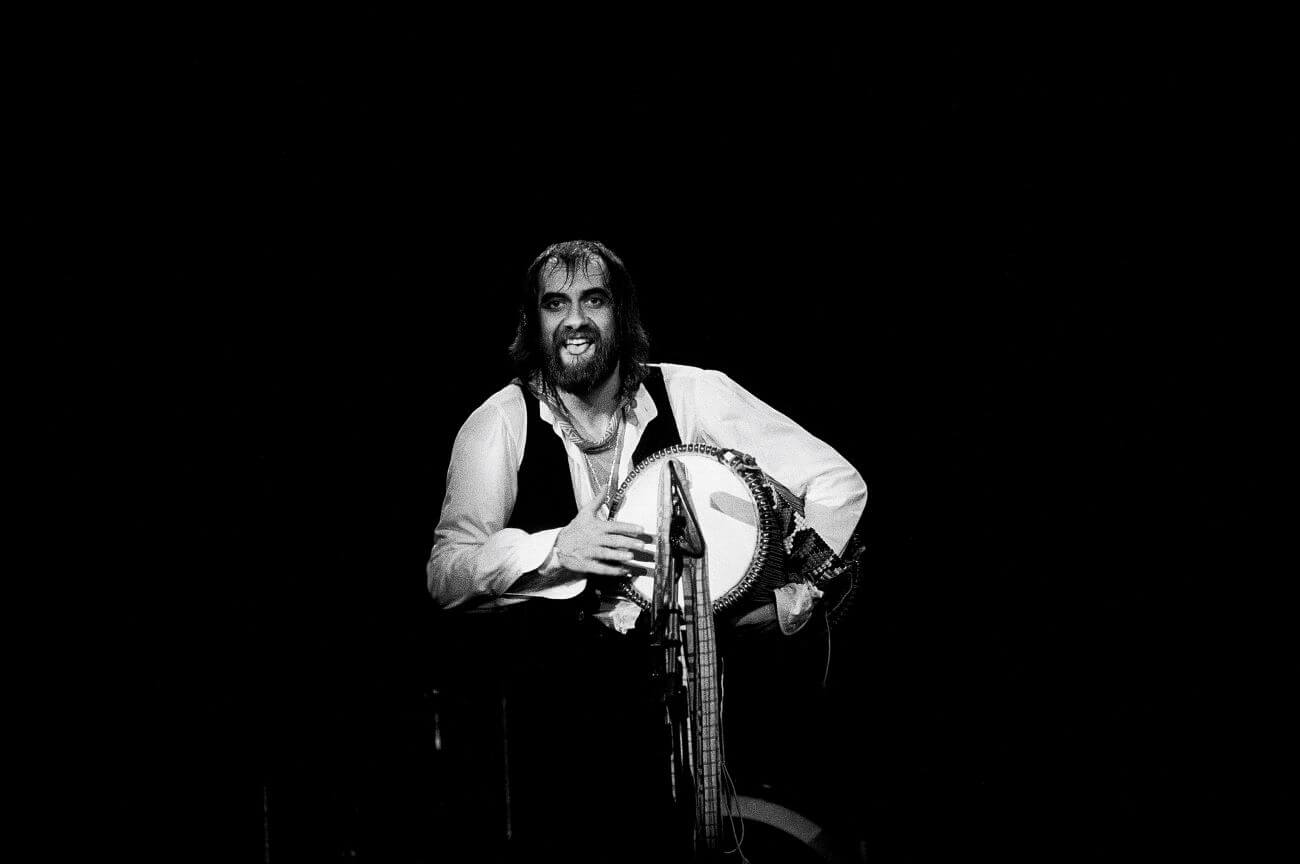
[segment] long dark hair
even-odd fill
[[[523,281],[517,331],[508,351],[516,373],[524,383],[536,378],[544,395],[556,396],[555,382],[550,379],[540,333],[538,302],[541,272],[548,262],[564,267],[567,279],[572,280],[579,271],[588,276],[594,263],[604,262],[605,286],[611,297],[621,375],[620,399],[636,392],[647,371],[646,364],[649,353],[649,338],[641,322],[635,286],[622,260],[605,245],[597,241],[575,240],[551,245],[537,256],[529,267]]]

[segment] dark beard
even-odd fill
[[[607,340],[595,329],[580,328],[556,333],[546,353],[547,376],[552,384],[562,390],[584,398],[612,374],[617,364],[617,357],[613,340]],[[590,339],[593,344],[591,356],[578,363],[566,364],[562,358],[564,341],[573,336],[580,336]]]

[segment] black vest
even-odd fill
[[[518,473],[518,494],[507,526],[532,533],[566,525],[577,513],[565,448],[550,424],[540,418],[537,399],[525,385],[516,381],[524,395],[527,418],[527,431],[525,449]],[[659,450],[682,443],[668,397],[661,369],[652,366],[643,383],[658,411],[657,416],[648,423],[634,452],[632,462],[634,466]]]

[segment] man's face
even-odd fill
[[[550,266],[542,270],[539,298],[540,337],[551,377],[561,389],[583,397],[608,378],[617,364],[615,325],[611,296],[605,287],[606,273],[602,262],[594,261],[584,271],[579,268],[569,280],[563,266]]]

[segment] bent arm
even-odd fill
[[[549,588],[564,581],[554,565],[553,550],[560,528],[533,533],[506,527],[517,495],[517,473],[522,453],[522,423],[511,423],[502,407],[490,402],[477,409],[463,425],[455,440],[448,469],[444,500],[427,569],[428,588],[435,601],[444,608],[482,604],[537,583],[539,567]],[[563,594],[571,593],[567,586],[560,586]]]
[[[708,371],[699,376],[691,395],[699,428],[693,431],[693,437],[710,439],[719,446],[731,447],[753,455],[761,469],[804,499],[806,520],[835,552],[843,553],[866,507],[867,487],[860,473],[833,448],[720,372]]]

